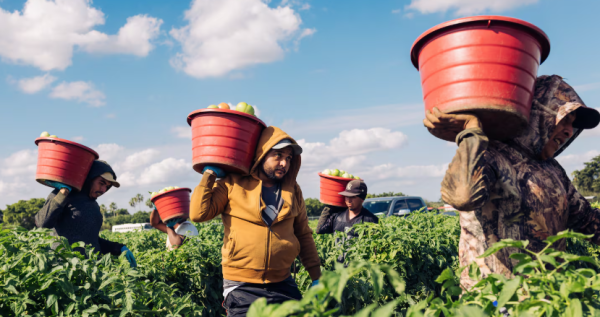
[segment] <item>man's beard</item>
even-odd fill
[[[281,182],[283,178],[286,174],[284,170],[281,171],[284,171],[284,175],[281,177],[276,176],[275,171],[276,173],[276,170],[272,168],[265,168],[263,164],[261,167],[263,173],[270,179],[277,182]]]

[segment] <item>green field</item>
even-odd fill
[[[330,315],[383,316],[419,316],[423,314],[434,316],[463,316],[500,315],[499,310],[490,305],[495,300],[511,310],[511,316],[562,316],[574,309],[572,316],[597,316],[589,309],[599,308],[600,280],[596,276],[597,247],[569,237],[568,252],[587,257],[554,253],[539,255],[547,263],[567,263],[552,274],[528,255],[520,258],[523,263],[519,277],[509,280],[496,277],[483,280],[477,290],[466,292],[459,299],[458,270],[458,242],[460,231],[458,218],[429,212],[414,214],[406,218],[395,217],[383,219],[378,225],[368,224],[357,226],[360,237],[349,241],[343,247],[335,245],[335,235],[314,235],[324,272],[319,286],[309,289],[310,279],[298,260],[296,280],[305,297],[302,302],[290,302],[280,306],[267,306],[263,301],[255,303],[249,316],[326,316]],[[222,316],[222,277],[220,264],[223,228],[220,223],[197,224],[200,235],[191,239],[179,249],[169,253],[165,249],[166,235],[156,230],[122,233],[102,232],[103,237],[124,243],[133,251],[138,263],[137,269],[131,269],[125,257],[99,256],[90,253],[87,259],[74,252],[65,243],[55,251],[49,247],[55,239],[47,230],[0,230],[0,316]],[[346,268],[336,265],[336,258],[345,250],[350,265]],[[533,297],[533,281],[540,290]],[[478,268],[468,268],[475,278]],[[569,289],[562,289],[558,283],[568,285]],[[550,280],[539,281],[547,275]],[[545,305],[553,307],[551,312]]]

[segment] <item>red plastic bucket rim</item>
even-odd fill
[[[189,188],[176,188],[178,189],[173,189],[151,197],[151,200],[154,204],[154,202],[157,198],[167,194],[172,193],[177,191],[186,190],[190,192],[191,194],[192,190]]]
[[[43,141],[57,142],[66,144],[76,146],[87,151],[92,153],[95,157],[96,160],[99,159],[99,155],[97,152],[90,148],[79,143],[64,139],[56,138],[42,137],[40,137],[35,140],[35,144],[39,146],[39,143]]]
[[[187,120],[188,123],[191,127],[191,122],[195,116],[205,113],[225,113],[245,117],[253,120],[256,121],[266,128],[267,127],[265,123],[261,120],[255,116],[242,112],[236,110],[226,109],[207,108],[203,109],[199,109],[192,112],[188,115]]]
[[[418,56],[421,49],[427,41],[441,33],[449,30],[450,29],[462,27],[469,24],[474,25],[480,24],[484,25],[485,24],[489,25],[494,22],[500,22],[501,24],[517,26],[526,31],[537,39],[541,46],[541,57],[540,64],[544,62],[549,55],[550,51],[550,41],[546,33],[536,26],[526,21],[510,17],[489,15],[485,15],[483,16],[475,16],[456,19],[439,24],[431,28],[419,36],[413,44],[410,53],[412,62],[415,68],[419,69],[418,60]]]
[[[328,178],[336,180],[357,180],[354,178],[346,178],[335,176],[334,176],[323,174],[319,172],[318,175],[324,178]],[[362,178],[357,179],[360,180],[362,180]]]

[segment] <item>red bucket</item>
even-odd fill
[[[189,217],[190,201],[190,197],[191,189],[187,188],[178,188],[161,193],[151,198],[152,203],[155,205],[161,219],[164,222],[177,217],[186,219]]]
[[[325,204],[330,205],[342,207],[346,207],[345,198],[338,193],[345,191],[347,184],[354,179],[345,178],[327,175],[320,173],[317,174],[320,176],[320,201]]]
[[[530,23],[517,19],[499,16],[478,16],[458,19],[446,22],[432,28],[421,35],[414,43],[411,50],[411,59],[413,64],[420,72],[425,109],[430,110],[435,107],[446,113],[456,113],[469,112],[477,114],[482,121],[484,131],[492,139],[504,140],[518,136],[526,127],[528,123],[535,82],[539,65],[548,57],[550,49],[549,39],[543,31]],[[455,133],[442,137],[449,141],[454,141]]]
[[[217,166],[228,172],[248,174],[253,162],[258,141],[262,132],[266,127],[265,123],[252,115],[234,110],[216,109],[200,109],[189,114],[188,121],[192,129],[193,168],[200,174],[206,165]]]
[[[36,180],[42,184],[48,186],[45,182],[47,180],[59,182],[70,186],[80,191],[82,188],[94,160],[98,159],[99,155],[93,150],[87,147],[72,141],[56,138],[39,137],[35,140],[35,144],[38,145],[38,156],[36,176]]]

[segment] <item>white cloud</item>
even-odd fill
[[[153,164],[144,170],[139,177],[138,184],[145,185],[170,182],[175,180],[179,177],[188,173],[196,173],[191,171],[191,164],[182,159],[168,158],[157,163]]]
[[[272,9],[265,1],[257,0],[240,1],[236,0],[193,0],[190,9],[185,12],[185,19],[190,24],[178,29],[171,29],[170,34],[181,44],[182,52],[177,54],[171,61],[172,66],[183,71],[189,75],[197,78],[216,77],[223,76],[232,71],[263,63],[268,63],[282,59],[285,53],[283,45],[297,36],[302,22],[300,17],[291,7],[282,5]]]
[[[578,154],[562,155],[556,158],[559,163],[564,166],[579,166],[575,169],[578,169],[580,165],[583,169],[583,163],[589,161],[596,156],[600,155],[600,151],[596,150],[592,150],[587,152]]]
[[[297,142],[303,147],[302,162],[302,166],[314,167],[318,166],[323,167],[337,160],[346,158],[350,156],[356,156],[373,152],[385,150],[397,149],[406,144],[408,140],[407,136],[401,132],[383,128],[373,128],[369,129],[361,129],[345,130],[341,132],[327,144],[320,142],[308,142],[303,139]],[[346,161],[347,165],[351,161]]]
[[[136,15],[127,19],[127,23],[120,29],[117,35],[109,35],[95,31],[91,31],[91,39],[87,43],[82,43],[82,47],[85,51],[101,53],[114,53],[129,54],[143,57],[147,56],[154,47],[151,41],[157,38],[159,34],[161,25],[163,21],[159,19],[145,15]]]
[[[48,74],[44,75],[30,78],[24,78],[19,80],[18,83],[20,90],[28,94],[33,94],[38,92],[44,89],[56,80],[57,78]]]
[[[125,148],[119,145],[114,143],[109,143],[111,144],[101,144],[94,148],[94,149],[99,155],[101,160],[104,160],[110,163],[113,159],[115,159],[121,154],[125,151]]]
[[[449,11],[455,11],[455,15],[470,15],[485,12],[500,12],[531,4],[537,3],[538,0],[466,0],[412,0],[410,4],[406,6],[406,10],[416,10],[423,14],[442,13]]]
[[[70,140],[78,142],[84,141],[82,140],[86,139],[82,136],[75,136],[70,139]]]
[[[0,174],[3,176],[31,175],[35,173],[36,169],[37,157],[37,151],[29,150],[22,150],[12,154],[8,157],[3,160],[2,168],[1,166],[0,170]]]
[[[157,37],[159,28],[162,21],[148,16],[136,16],[129,18],[126,25],[122,27],[117,35],[107,35],[93,29],[105,23],[104,14],[98,9],[91,7],[92,0],[28,0],[21,11],[8,12],[0,7],[0,55],[4,61],[34,66],[42,70],[47,71],[56,69],[63,70],[71,65],[74,47],[77,46],[89,52],[119,53],[145,56],[152,48],[150,41]]]
[[[379,180],[393,178],[440,178],[444,176],[448,168],[449,164],[431,165],[421,165],[398,167],[393,164],[383,164],[371,168],[367,173],[370,179],[377,179]]]
[[[153,159],[157,157],[160,152],[155,149],[147,149],[142,151],[134,153],[128,156],[127,156],[125,160],[121,166],[123,170],[133,170],[139,167],[141,167],[153,161]]]
[[[400,9],[395,9],[390,12],[393,14],[397,14],[401,13],[402,10]]]
[[[311,36],[315,34],[317,30],[314,28],[306,28],[308,29],[303,29],[303,30],[294,42],[295,46],[295,49],[298,50],[300,41],[304,38],[307,37]]]
[[[91,82],[77,81],[75,82],[63,82],[54,87],[50,95],[51,98],[56,98],[68,100],[75,100],[79,102],[84,102],[94,107],[104,106],[105,102],[105,96],[103,92],[96,90]]]
[[[177,127],[172,127],[171,132],[175,134],[178,138],[182,138],[191,139],[192,137],[192,130],[190,126],[175,126]]]

